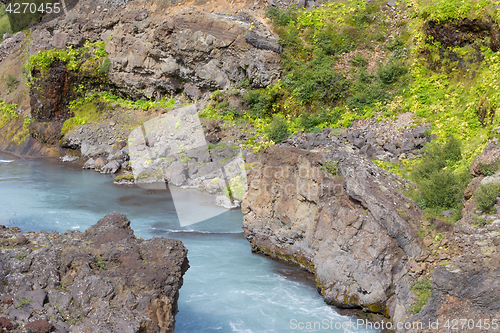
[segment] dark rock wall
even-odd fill
[[[67,17],[57,19],[32,28],[32,42],[30,46],[30,55],[44,49],[61,48],[71,45],[75,47],[82,46],[85,40],[96,41],[102,40],[107,42],[107,49],[111,63],[109,77],[127,96],[134,98],[156,98],[164,95],[182,92],[186,85],[187,95],[194,99],[200,98],[203,93],[226,88],[231,84],[247,79],[253,88],[265,87],[280,76],[280,57],[278,53],[281,49],[273,32],[247,9],[240,10],[237,14],[227,14],[224,8],[211,13],[205,7],[189,6],[171,7],[155,4],[147,0],[129,2],[126,8],[113,9],[108,5],[101,4],[98,8],[95,2],[82,0],[75,9],[69,12]],[[244,36],[251,30],[250,43]]]
[[[413,299],[408,271],[408,262],[411,257],[421,260],[425,258],[422,241],[417,234],[417,226],[422,214],[417,206],[399,192],[403,187],[397,179],[360,157],[349,153],[338,146],[329,153],[313,153],[295,148],[277,147],[261,152],[258,166],[248,175],[248,191],[243,199],[242,208],[244,216],[243,230],[254,251],[261,252],[286,260],[298,263],[316,275],[318,286],[326,301],[340,307],[359,308],[384,315],[400,322],[408,317],[407,310]],[[334,161],[338,168],[338,175],[333,175],[325,171],[326,161]]]
[[[3,246],[0,255],[0,277],[3,282],[0,288],[3,301],[0,305],[4,319],[0,318],[0,326],[6,320],[20,329],[36,323],[61,332],[73,331],[86,332],[173,332],[179,292],[182,282],[182,277],[188,268],[187,251],[181,242],[173,239],[155,238],[148,240],[135,238],[128,219],[123,214],[111,213],[83,233],[76,231],[69,231],[63,234],[55,232],[22,233],[18,228],[0,228],[0,242]]]

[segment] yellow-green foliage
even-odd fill
[[[64,49],[54,49],[36,53],[30,57],[27,67],[30,71],[37,69],[43,73],[47,72],[53,62],[60,61],[66,64],[67,68],[72,71],[84,70],[87,71],[95,71],[96,73],[107,74],[107,71],[101,71],[102,66],[106,60],[108,55],[105,50],[106,42],[101,42],[91,43],[87,40],[83,47],[78,49],[75,49],[71,46]]]
[[[500,2],[489,0],[412,0],[408,2],[412,8],[413,12],[423,18],[430,20],[441,22],[452,20],[457,20],[462,18],[481,19],[488,15],[498,19],[498,9],[496,7]]]
[[[97,123],[102,120],[102,111],[106,110],[111,108],[111,103],[114,103],[124,108],[133,109],[138,109],[147,110],[151,108],[156,109],[166,109],[174,106],[176,102],[174,98],[170,99],[163,98],[159,100],[140,100],[136,101],[126,100],[106,92],[85,95],[85,98],[80,98],[70,102],[69,107],[70,111],[74,116],[64,122],[61,132],[64,136],[79,126],[89,123]]]
[[[415,314],[420,312],[423,306],[425,306],[431,296],[431,282],[428,278],[423,278],[419,280],[413,285],[412,290],[416,296],[416,302],[410,310],[410,312]]]
[[[5,10],[5,5],[1,4],[0,5],[0,40],[2,40],[2,38],[3,34],[8,33],[12,33],[12,31],[9,19]]]
[[[166,109],[174,107],[177,101],[173,98],[168,99],[164,97],[158,100],[139,100],[135,101],[123,99],[116,96],[106,92],[102,92],[104,93],[90,95],[93,99],[99,98],[108,103],[114,102],[120,106],[132,109],[140,109],[144,110],[153,109]]]
[[[1,99],[0,100],[0,127],[2,127],[8,122],[13,119],[17,119],[18,118],[17,109],[17,104],[7,104],[5,100]]]
[[[476,40],[472,45],[445,47],[424,34],[424,26],[429,21],[453,24],[463,18],[500,22],[499,1],[479,0],[401,0],[394,10],[399,14],[399,37],[387,38],[391,34],[396,36],[395,27],[388,24],[394,17],[387,17],[386,1],[341,0],[328,3],[311,10],[295,9],[284,11],[269,7],[267,14],[272,19],[284,50],[282,54],[284,71],[283,79],[273,86],[246,94],[246,101],[249,111],[238,114],[219,112],[216,108],[206,110],[203,115],[213,118],[222,118],[230,122],[244,121],[253,123],[258,135],[247,144],[258,143],[271,122],[273,114],[280,114],[286,120],[288,132],[292,134],[298,131],[318,132],[323,128],[349,127],[355,119],[369,118],[380,112],[379,120],[389,117],[393,119],[400,113],[409,112],[414,113],[416,122],[432,124],[431,134],[437,134],[438,143],[443,144],[451,134],[462,143],[462,158],[449,162],[444,168],[458,175],[464,173],[469,169],[473,159],[482,152],[494,127],[500,125],[500,52],[491,51],[489,37]],[[375,71],[369,73],[366,66],[375,47],[386,54]],[[357,53],[350,62],[350,78],[339,72],[339,68],[345,68],[345,62],[338,62],[348,52]],[[416,162],[401,161],[406,168],[411,168]],[[394,169],[400,170],[400,165],[394,165]]]

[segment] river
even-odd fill
[[[138,188],[122,188],[112,184],[113,176],[105,175],[44,159],[23,159],[0,153],[0,224],[19,227],[24,231],[64,231],[70,229],[84,230],[113,210],[127,216],[136,235],[143,238],[160,237],[173,237],[183,241],[189,252],[190,268],[184,276],[184,284],[180,290],[179,311],[176,317],[176,332],[242,332],[246,333],[281,332],[377,332],[372,330],[347,328],[349,321],[356,320],[338,314],[335,308],[327,305],[317,291],[312,277],[297,267],[251,253],[249,245],[241,232],[242,214],[238,211],[229,211],[203,222],[180,228],[173,203],[167,191],[150,191]],[[197,214],[204,214],[204,196],[192,190],[191,199],[188,203]],[[316,329],[305,329],[307,324],[317,322]],[[335,329],[343,324],[345,329]]]

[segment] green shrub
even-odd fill
[[[107,268],[107,267],[104,262],[102,258],[99,256],[97,256],[96,260],[99,267],[102,269],[106,270]]]
[[[301,113],[298,119],[299,124],[301,129],[305,132],[311,132],[316,129],[320,129],[324,125],[335,123],[341,119],[341,111],[337,108],[332,109],[334,110],[329,110],[323,107],[321,110],[313,114],[305,112]]]
[[[6,82],[7,86],[11,88],[19,82],[17,78],[13,75],[12,74],[8,74],[6,80]]]
[[[258,90],[250,90],[244,95],[243,99],[249,107],[249,114],[254,117],[259,118],[264,116],[268,114],[271,108],[274,99],[272,95],[266,93],[266,91]]]
[[[321,165],[319,169],[326,173],[327,175],[331,175],[336,177],[342,175],[338,166],[338,162],[337,161],[327,160]]]
[[[392,39],[388,42],[386,46],[389,51],[395,51],[401,49],[403,49],[405,46],[403,39],[399,36]]]
[[[321,50],[328,55],[337,55],[346,52],[350,51],[356,47],[356,42],[349,36],[343,33],[339,33],[337,29],[332,26],[328,26],[327,28],[318,32],[316,36],[316,47]]]
[[[499,165],[497,163],[493,162],[494,163],[487,164],[479,163],[477,167],[477,171],[481,174],[487,176],[491,176],[495,174],[498,170],[499,169]]]
[[[283,140],[288,137],[289,133],[288,126],[288,124],[282,115],[273,115],[273,119],[269,126],[267,130],[267,134],[269,139],[277,143],[281,142]]]
[[[412,178],[417,184],[417,200],[423,208],[434,208],[438,207],[447,209],[452,208],[461,210],[461,200],[466,187],[471,178],[468,172],[454,173],[448,166],[459,161],[462,157],[460,143],[454,136],[449,136],[445,144],[428,144],[425,149],[420,162],[414,167],[411,173]]]
[[[292,9],[286,10],[281,10],[274,6],[269,6],[266,10],[266,16],[272,19],[274,24],[278,25],[279,26],[285,26],[291,22],[295,21],[297,17],[297,13],[296,10]]]
[[[412,287],[412,291],[416,294],[416,302],[410,310],[414,314],[421,312],[422,307],[426,305],[428,301],[431,296],[431,282],[428,278],[423,278],[417,281]]]
[[[496,202],[498,196],[500,196],[500,184],[494,183],[489,184],[481,185],[474,195],[474,200],[478,209],[486,213],[489,213]]]
[[[0,4],[0,39],[2,38],[3,34],[8,33],[12,33],[12,31],[10,23],[9,18],[6,11],[5,10],[5,6],[4,4]]]
[[[396,83],[400,78],[401,76],[405,75],[408,71],[407,67],[402,64],[403,63],[398,61],[396,62],[390,62],[383,66],[379,66],[377,74],[379,79],[381,83],[388,85]]]
[[[100,74],[103,75],[107,75],[109,72],[109,70],[111,63],[109,58],[105,58],[99,70]]]
[[[304,62],[298,63],[296,68],[288,74],[286,82],[288,87],[292,89],[293,93],[301,103],[309,103],[314,100],[318,101],[331,102],[343,97],[347,88],[345,78],[333,69],[334,65],[332,58],[322,53],[320,53],[313,58],[310,62]]]
[[[362,68],[366,68],[367,64],[368,66],[368,61],[364,58],[362,54],[358,53],[357,52],[354,56],[350,61],[353,66]]]
[[[464,181],[464,175],[456,175],[450,170],[445,169],[441,170],[438,170],[430,174],[427,179],[420,180],[419,185],[419,194],[421,201],[425,202],[425,207],[432,207],[455,208],[461,201],[468,181]]]

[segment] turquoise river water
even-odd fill
[[[228,211],[209,220],[181,228],[172,202],[167,192],[153,192],[138,188],[122,188],[112,184],[113,177],[42,159],[26,159],[0,154],[0,224],[19,227],[24,231],[64,231],[70,229],[84,230],[113,210],[127,216],[136,235],[143,238],[160,237],[171,237],[181,239],[189,251],[190,268],[184,276],[184,284],[180,290],[179,311],[176,317],[176,332],[239,332],[250,333],[273,332],[376,332],[363,329],[353,329],[346,323],[356,320],[338,314],[334,308],[326,304],[316,290],[314,282],[310,276],[297,267],[283,263],[253,253],[241,230],[242,214],[238,211]],[[203,195],[192,191],[186,204],[195,212],[203,216],[205,207]],[[308,323],[321,322],[322,328],[306,329]],[[343,324],[344,328],[334,329]]]

